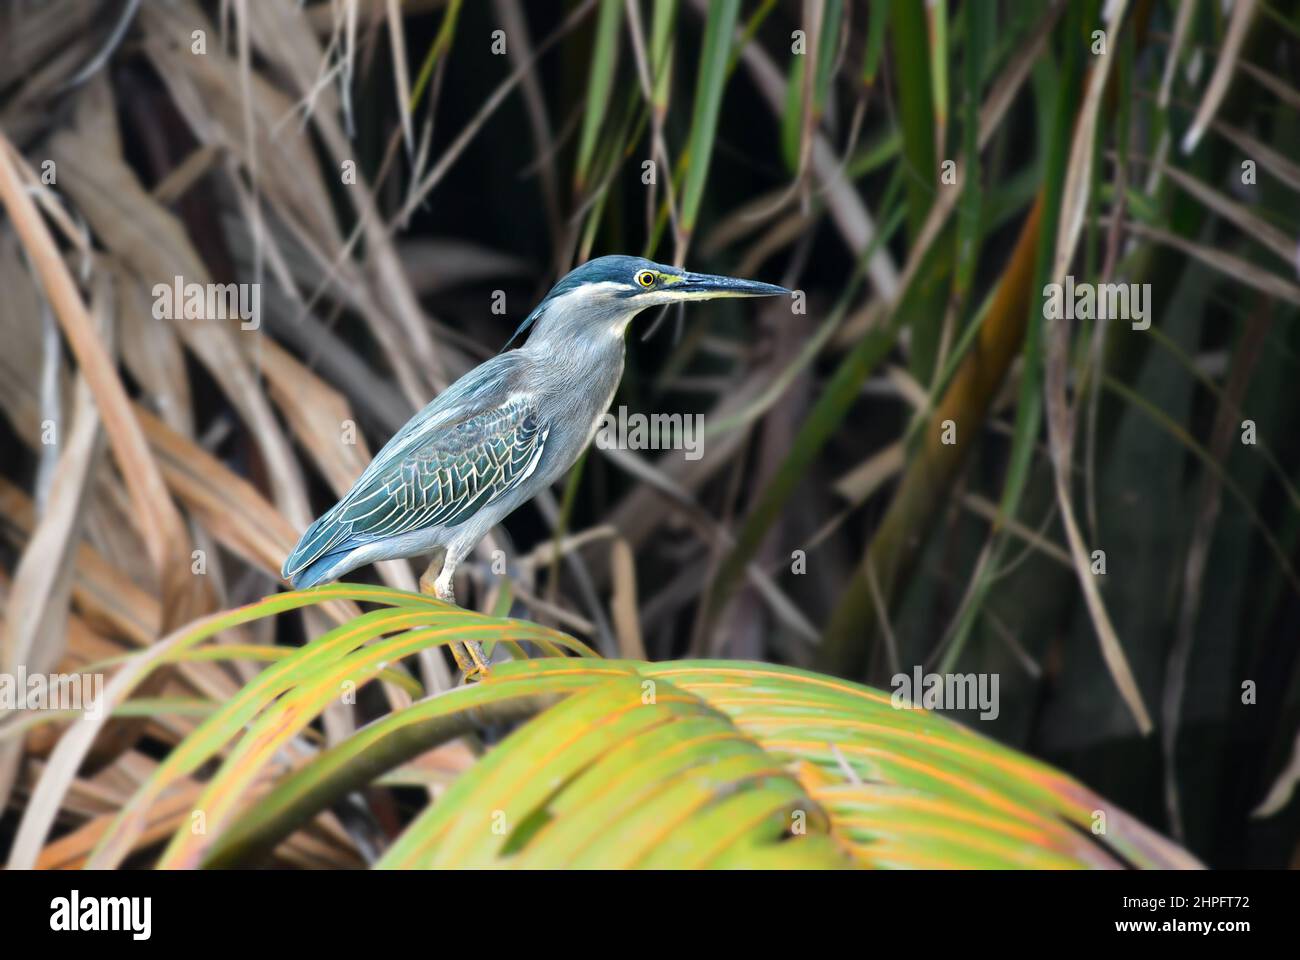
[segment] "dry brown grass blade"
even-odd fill
[[[161,587],[165,625],[187,623],[210,607],[210,596],[204,580],[189,574],[189,537],[181,517],[170,498],[158,467],[152,458],[113,363],[100,342],[93,323],[54,242],[17,175],[13,161],[13,148],[0,132],[0,197],[24,246],[97,403],[115,459],[125,479],[154,572]]]
[[[1057,500],[1061,505],[1063,522],[1071,555],[1092,621],[1097,632],[1106,664],[1140,731],[1145,736],[1152,731],[1153,725],[1122,646],[1106,611],[1096,580],[1090,569],[1090,557],[1072,510],[1068,508],[1071,495],[1062,479],[1063,471],[1058,470],[1056,489]],[[1059,406],[1065,402],[1062,396],[1057,404],[1049,404],[1048,417],[1049,424],[1062,415]],[[1052,406],[1059,407],[1054,413]],[[1048,382],[1052,379],[1049,371]]]
[[[343,60],[342,76],[340,84],[342,101],[347,131],[350,137],[355,135],[355,127],[352,98],[357,45],[359,0],[341,0],[345,26],[342,56]]]
[[[118,656],[134,648],[147,647],[158,636],[161,614],[156,596],[142,590],[128,579],[117,565],[110,562],[89,544],[81,541],[68,565],[73,577],[71,589],[72,600],[85,619],[73,615],[69,620],[66,663],[70,668]],[[36,526],[33,504],[24,492],[0,477],[0,506],[9,524],[15,546],[20,548]],[[187,693],[195,692],[220,701],[232,694],[236,688],[218,665],[210,663],[184,663],[177,668],[177,673],[188,685]],[[232,639],[241,640],[240,631],[231,631]]]
[[[67,626],[67,646],[64,657],[59,664],[59,672],[78,672],[86,666],[115,657],[127,650],[116,638],[110,639],[106,634],[94,629],[83,619],[75,613],[70,613]]]
[[[171,328],[152,320],[150,299],[144,294],[148,286],[117,260],[106,260],[103,267],[113,270],[118,298],[118,313],[122,360],[152,406],[174,430],[188,436],[194,435],[192,396],[183,350]]]
[[[401,9],[401,0],[386,0],[387,19],[392,55],[394,63],[394,78],[396,89],[396,97],[403,135],[408,153],[414,155],[414,137],[409,95],[411,89],[406,55],[404,25]]]
[[[159,419],[141,408],[137,415],[170,488],[193,515],[222,545],[277,581],[283,559],[298,538],[297,529],[248,482],[188,439],[172,431]],[[340,623],[359,615],[359,608],[351,602],[332,602],[319,607]]]
[[[332,215],[333,205],[308,137],[289,121],[293,112],[293,100],[256,72],[249,77],[260,197],[311,258],[317,272],[312,281],[332,286],[348,304],[364,314],[412,408],[425,404],[437,379],[425,375],[439,366],[423,366],[418,359],[433,356],[434,346],[424,319],[406,285],[391,244],[376,246],[372,234],[367,234],[369,256],[384,269],[378,282],[363,278],[359,267],[347,259],[347,249]],[[153,4],[141,14],[146,30],[145,48],[182,114],[201,143],[219,146],[250,170],[254,160],[245,135],[245,99],[233,80],[238,74],[236,62],[213,49],[205,57],[195,57],[176,40],[190,29],[184,17],[204,18],[196,6],[176,11]],[[253,42],[295,76],[303,69],[308,90],[320,52],[309,32],[299,35],[291,22],[296,14],[281,4],[259,3],[248,7]],[[335,156],[336,169],[353,158],[348,142],[334,122],[332,110],[321,108],[312,115]],[[363,216],[376,217],[372,195],[359,177],[345,192]],[[250,272],[257,270],[258,236],[250,231]],[[404,311],[394,320],[384,301],[399,301]],[[274,238],[276,222],[272,219],[261,239]],[[314,49],[316,58],[308,68],[304,63]],[[321,93],[322,107],[333,102]],[[259,206],[249,195],[250,212]],[[392,277],[403,281],[394,288]]]
[[[372,271],[371,285],[377,302],[383,305],[397,334],[395,341],[410,358],[397,357],[396,362],[413,362],[413,368],[426,386],[410,398],[416,408],[423,405],[434,391],[443,389],[464,363],[458,351],[434,342],[429,324],[402,270],[393,237],[370,191],[359,176],[355,188],[345,191],[355,210],[359,222],[353,237],[364,236],[368,260]],[[314,72],[322,54],[317,40],[307,27],[303,9],[290,4],[259,3],[252,6],[253,40],[269,58],[280,64],[298,85],[298,92],[305,95],[312,87]],[[312,120],[329,150],[336,168],[354,156],[355,151],[330,112],[318,110],[312,114]],[[418,201],[396,217],[399,222],[417,205]],[[372,315],[372,324],[383,318]],[[350,239],[342,249],[352,245]]]
[[[36,869],[83,869],[99,841],[117,817],[117,811],[129,795],[129,790],[119,803],[96,815],[71,832],[50,843],[43,848],[35,865]],[[190,818],[205,785],[189,778],[170,789],[145,812],[145,828],[132,844],[131,852],[143,850],[166,839]],[[292,852],[304,839],[300,836],[287,840],[284,859],[297,866],[327,866],[335,868],[355,868],[363,864],[358,857],[339,856],[340,847],[322,863],[318,854],[316,863],[308,863]],[[331,813],[319,818],[336,845],[347,844],[346,835]],[[269,770],[251,790],[251,796],[255,798],[267,792],[279,771]]]
[[[1263,800],[1251,813],[1252,818],[1263,818],[1275,815],[1288,805],[1300,782],[1300,733],[1298,731],[1291,758],[1284,769],[1280,771],[1276,779]]]
[[[60,739],[41,774],[17,828],[8,863],[9,869],[30,869],[35,866],[50,830],[82,766],[110,722],[116,727],[125,725],[112,719],[112,711],[135,691],[143,690],[148,677],[161,672],[153,669],[157,661],[164,657],[193,629],[206,622],[225,616],[226,612],[216,612],[200,618],[192,618],[126,662],[104,687],[102,708],[94,713],[83,713]]]
[[[0,85],[6,85],[30,75],[52,59],[78,35],[93,33],[101,12],[96,6],[67,0],[28,5],[20,11],[5,10],[4,32],[0,34]]]
[[[187,283],[209,284],[210,276],[178,220],[158,204],[142,186],[122,156],[114,139],[103,137],[95,108],[112,110],[105,87],[103,98],[83,97],[78,126],[62,131],[51,140],[50,151],[61,169],[68,171],[62,182],[102,242],[153,289],[156,284],[170,285],[177,276]],[[216,380],[248,426],[267,463],[277,504],[293,519],[304,526],[312,518],[301,473],[248,361],[261,332],[238,329],[239,320],[207,318],[198,322],[177,317],[171,326]]]
[[[63,813],[69,819],[93,817],[115,809],[130,796],[135,778],[141,775],[141,771],[151,769],[153,764],[134,751],[128,751],[111,767],[90,775],[76,778],[67,791]],[[24,772],[24,779],[20,786],[28,794],[47,768],[43,761],[36,760]]]
[[[1055,494],[1075,570],[1107,669],[1144,737],[1154,728],[1124,649],[1110,618],[1091,567],[1092,560],[1075,516],[1070,485],[1076,416],[1067,397],[1072,322],[1061,317],[1046,325],[1043,389]],[[1064,284],[1081,235],[1091,194],[1092,166],[1096,145],[1098,120],[1113,57],[1105,57],[1090,71],[1087,90],[1076,122],[1064,184],[1051,278],[1054,284]],[[1125,0],[1109,4],[1108,34],[1115,39],[1127,5]]]
[[[1146,237],[1158,243],[1169,246],[1208,266],[1231,280],[1242,283],[1267,295],[1300,307],[1300,287],[1267,270],[1262,269],[1251,262],[1217,248],[1192,242],[1176,234],[1135,221],[1128,221],[1126,230],[1136,235]]]
[[[209,533],[228,549],[277,580],[280,561],[296,539],[297,530],[256,488],[185,436],[142,407],[135,406],[138,422],[171,490]],[[77,555],[78,580],[75,596],[78,604],[112,625],[113,631],[130,638],[137,645],[147,644],[158,631],[158,601],[126,580],[113,565],[83,544]],[[20,366],[11,370],[12,376],[0,376],[0,398],[19,432],[34,447],[39,444],[39,411],[35,404],[36,388],[28,370]],[[328,388],[316,381],[303,381],[311,375],[278,348],[268,343],[271,370],[284,389],[306,391],[306,396],[321,399]],[[30,530],[32,511],[27,495],[0,478],[0,504],[11,521],[24,530]],[[338,617],[351,615],[353,608],[344,604],[331,610]],[[8,310],[0,310],[8,331],[16,319]],[[10,261],[0,260],[0,278],[7,273]],[[340,476],[347,467],[338,463],[330,472]],[[8,358],[0,358],[7,371]],[[354,455],[364,456],[363,446]]]
[[[1215,69],[1207,86],[1193,121],[1181,140],[1181,149],[1185,154],[1193,151],[1214,118],[1227,93],[1236,68],[1237,61],[1257,9],[1257,0],[1235,0],[1225,39],[1219,51]]]
[[[814,211],[806,214],[798,210],[792,212],[775,223],[760,237],[746,249],[738,261],[735,271],[738,275],[745,276],[757,274],[763,264],[782,249],[807,238],[814,227],[817,214],[814,206]]]
[[[1233,126],[1221,121],[1215,121],[1212,128],[1284,184],[1294,191],[1300,191],[1300,166],[1259,139]]]
[[[111,810],[94,817],[76,829],[45,846],[34,865],[36,869],[82,869],[99,839],[115,819],[116,813]],[[161,841],[174,832],[191,813],[195,802],[203,790],[203,783],[188,781],[175,788],[151,807],[147,813],[147,826],[131,849],[138,850]]]
[[[815,107],[816,79],[823,35],[823,19],[825,4],[819,0],[803,0],[800,24],[807,38],[806,49],[802,55],[803,65],[801,88],[799,145],[794,176],[788,186],[777,194],[768,204],[753,211],[750,216],[762,222],[778,214],[798,195],[802,213],[806,213],[811,209],[811,194],[809,178],[809,168],[818,118]],[[825,177],[830,183],[835,184],[842,178],[843,162],[837,162],[839,177]]]
[[[1238,68],[1251,77],[1275,95],[1280,101],[1293,110],[1300,111],[1300,91],[1289,85],[1281,78],[1245,60],[1238,60]]]
[[[507,55],[516,67],[526,66],[521,79],[521,91],[530,126],[537,162],[537,172],[540,179],[552,250],[557,252],[563,248],[565,230],[562,214],[553,134],[545,100],[533,55],[532,42],[527,23],[519,0],[493,0],[494,14],[510,39]]]
[[[76,378],[72,415],[48,422],[56,437],[41,437],[44,443],[53,443],[58,458],[44,510],[31,533],[14,574],[13,595],[6,610],[6,627],[0,646],[0,662],[10,668],[22,663],[34,670],[47,669],[60,654],[72,551],[79,538],[81,517],[99,446],[99,419],[94,400],[83,378]],[[107,335],[106,292],[101,274],[96,289],[94,310],[99,328]]]
[[[92,473],[102,451],[100,422],[93,395],[82,377],[76,378],[71,424],[55,423],[60,434],[58,459],[45,509],[23,551],[15,572],[0,645],[0,667],[12,675],[20,665],[31,673],[44,673],[55,667],[66,649],[68,615],[76,546],[79,540],[85,503],[92,487]],[[6,805],[12,785],[20,743],[0,744],[0,810]],[[95,309],[98,327],[107,333],[109,318],[107,277],[100,273],[96,282]]]
[[[641,660],[647,658],[641,635],[637,599],[635,559],[625,540],[615,537],[611,542],[611,564],[613,571],[613,592],[611,598],[611,614],[619,644],[619,653],[622,657]]]
[[[713,258],[729,247],[761,229],[765,223],[759,218],[762,211],[771,209],[784,190],[768,191],[724,214],[719,214],[715,222],[710,225],[699,245],[699,252],[706,257]]]
[[[222,158],[222,150],[212,144],[203,144],[194,149],[156,184],[151,191],[152,195],[159,203],[169,207],[175,203],[218,165]]]
[[[108,355],[51,234],[40,217],[17,172],[16,152],[0,133],[0,200],[7,210],[97,404],[116,461],[126,481],[136,524],[140,527],[153,572],[160,587],[164,627],[186,623],[212,607],[212,595],[206,578],[191,575],[189,535],[146,445],[112,358]],[[142,726],[137,723],[119,724],[100,747],[101,760],[118,754],[132,742]],[[32,858],[41,838],[27,840]],[[59,771],[70,779],[76,769]],[[155,682],[163,682],[167,674],[163,671]]]
[[[102,41],[102,35],[96,28],[96,22],[102,15],[100,5],[72,0],[50,0],[41,4],[5,5],[0,33],[0,88],[18,87],[17,92],[7,98],[4,110],[0,115],[0,126],[15,143],[23,143],[49,129],[49,98],[93,56]]]
[[[123,638],[135,646],[146,646],[158,635],[161,613],[156,596],[133,584],[123,572],[103,558],[89,544],[81,543],[76,552],[74,565],[76,573],[73,586],[73,600],[90,620],[112,635]],[[24,491],[0,476],[0,509],[13,530],[22,535],[30,534],[35,526],[35,512],[31,500]]]
[[[857,191],[845,176],[843,168],[830,143],[818,132],[811,137],[812,169],[824,194],[828,212],[848,247],[859,255],[867,250],[876,236],[877,226]],[[778,67],[760,45],[747,42],[740,53],[756,85],[775,114],[784,111],[786,82]],[[902,287],[897,268],[888,250],[882,244],[868,260],[867,273],[877,294],[884,300],[893,300]],[[697,9],[703,9],[704,4],[696,0]]]
[[[1061,198],[1052,274],[1052,282],[1061,282],[1072,261],[1084,223],[1090,196],[1098,120],[1114,57],[1101,57],[1088,73],[1087,88],[1074,125],[1074,131]],[[1127,0],[1116,0],[1106,5],[1110,15],[1106,31],[1112,44],[1119,42],[1117,33],[1127,6]]]
[[[421,295],[439,293],[478,283],[507,278],[522,279],[532,276],[533,270],[525,260],[510,253],[464,240],[433,238],[403,238],[398,247],[400,260],[414,290]],[[465,336],[461,331],[449,330],[451,334]]]
[[[1168,110],[1173,81],[1188,35],[1188,30],[1192,20],[1192,16],[1197,6],[1196,0],[1184,0],[1178,6],[1173,32],[1169,47],[1165,55],[1165,64],[1157,99],[1160,110]]]
[[[853,505],[861,504],[893,476],[903,469],[905,462],[905,452],[901,441],[894,441],[836,480],[834,486],[836,493]]]
[[[975,493],[966,493],[962,499],[963,505],[975,515],[988,522],[992,531],[1001,530],[1025,543],[1026,549],[1038,552],[1070,570],[1074,569],[1073,561],[1069,553],[1043,534],[1046,522],[1036,531],[1015,518],[999,518],[999,505]],[[999,575],[1003,576],[1015,565],[1014,561],[999,569]],[[1048,513],[1049,520],[1054,514]]]
[[[250,171],[256,168],[258,193],[285,219],[299,221],[326,250],[335,251],[342,243],[342,234],[333,218],[331,197],[318,166],[310,140],[285,118],[292,114],[294,100],[257,70],[248,75],[251,98],[247,102],[240,87],[240,63],[215,49],[198,58],[176,42],[175,30],[183,24],[179,16],[155,5],[141,13],[146,30],[145,49],[161,73],[173,101],[201,144],[217,148]],[[256,28],[259,24],[258,8],[283,4],[251,4],[248,15]],[[256,30],[249,39],[258,44],[262,42]],[[245,127],[252,124],[252,142]]]
[[[148,589],[149,573],[138,561],[147,552],[136,531],[129,497],[112,471],[99,471],[95,478],[95,495],[89,503],[84,527],[95,548],[83,542],[75,554],[75,602],[107,635],[120,636],[136,647],[149,644],[159,631],[159,601]],[[11,345],[0,357],[0,402],[19,437],[33,450],[42,450],[42,412],[39,405],[40,342],[25,333],[38,307],[29,279],[21,268],[21,256],[11,238],[0,246],[0,282],[7,294],[0,302],[0,337]],[[35,522],[31,501],[19,490],[0,483],[0,502],[4,502],[10,535],[29,536]],[[139,294],[138,282],[129,276],[117,285],[123,316],[128,322],[136,306],[129,294]],[[164,415],[172,406],[172,394],[155,397]],[[213,566],[209,578],[220,593],[220,565]],[[198,527],[199,547],[212,552],[205,532]],[[172,411],[184,424],[186,411]],[[166,341],[166,337],[154,336],[150,345]],[[131,575],[142,576],[139,586],[129,579]],[[95,276],[108,278],[102,268]],[[176,374],[184,379],[183,367]]]
[[[345,398],[272,341],[262,346],[262,369],[267,379],[271,395],[298,440],[312,454],[312,460],[325,476],[334,492],[340,496],[348,490],[368,465],[371,457],[364,438],[357,428],[352,409]]]
[[[1161,164],[1160,171],[1184,190],[1220,216],[1240,229],[1246,236],[1259,242],[1282,260],[1289,267],[1293,264],[1296,241],[1252,212],[1250,208],[1215,190],[1201,181],[1179,169]]]
[[[226,466],[189,440],[173,432],[160,420],[142,408],[137,408],[136,415],[153,450],[166,481],[190,512],[225,546],[248,562],[274,575],[278,575],[279,566],[297,539],[296,528],[246,480],[230,471]]]

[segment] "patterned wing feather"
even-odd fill
[[[528,398],[513,398],[501,406],[483,410],[437,428],[427,439],[409,445],[389,463],[373,463],[350,492],[333,508],[313,523],[286,562],[283,572],[287,578],[328,553],[437,526],[456,526],[530,477],[542,453],[548,430],[539,420]]]

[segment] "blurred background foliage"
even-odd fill
[[[1296,310],[1300,303],[1300,6],[1293,2],[706,0],[390,0],[5,0],[0,6],[0,409],[0,588],[6,597],[0,669],[67,670],[112,663],[203,615],[274,593],[280,561],[310,518],[348,487],[383,440],[442,387],[495,351],[560,274],[589,257],[617,251],[785,284],[802,292],[807,311],[724,302],[637,321],[617,403],[634,412],[703,413],[705,454],[593,449],[564,486],[517,513],[484,544],[456,594],[471,608],[561,629],[607,657],[747,659],[808,668],[880,687],[913,668],[999,675],[999,716],[955,715],[984,733],[1058,766],[1217,867],[1300,863],[1300,608]],[[256,675],[252,662],[357,615],[352,597],[284,617],[249,620],[220,635],[233,651],[151,672],[42,813],[64,843],[49,862],[80,862],[201,715]],[[154,319],[154,285],[186,281],[261,283],[261,326]],[[1044,284],[1064,279],[1150,285],[1150,325],[1043,319]],[[39,723],[0,738],[0,842],[14,838],[64,725]],[[399,673],[304,730],[303,750],[344,742],[358,724],[411,701],[411,674]],[[302,835],[276,855],[299,865],[373,859],[345,810],[326,837]],[[407,785],[368,793],[364,821],[391,839],[419,808]],[[474,760],[459,740],[429,753],[433,794]],[[416,693],[449,685],[439,653],[418,650]],[[411,590],[419,570],[389,562],[373,576]],[[188,795],[160,818],[154,842],[184,824]]]

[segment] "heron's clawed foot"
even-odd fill
[[[457,664],[461,671],[462,683],[469,683],[478,681],[486,677],[490,672],[489,662],[481,646],[477,641],[470,640],[463,642],[451,642],[450,647]]]

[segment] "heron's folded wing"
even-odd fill
[[[502,405],[482,410],[436,428],[427,438],[407,446],[389,462],[373,464],[348,494],[310,527],[284,565],[287,577],[325,554],[425,528],[458,525],[527,479],[533,472],[542,453],[548,432],[528,398],[512,398]]]

